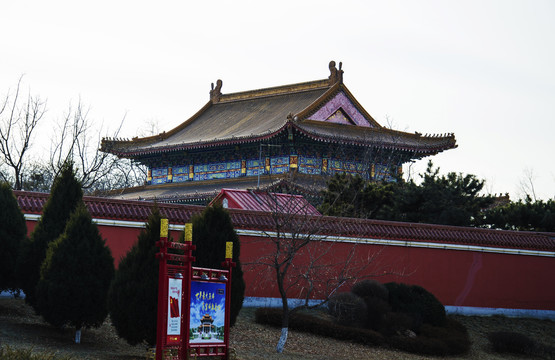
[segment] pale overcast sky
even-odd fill
[[[366,110],[382,125],[409,132],[436,133],[455,133],[459,147],[431,157],[443,174],[452,171],[474,174],[487,181],[486,190],[490,193],[510,193],[513,201],[522,196],[520,181],[531,172],[538,197],[547,200],[555,195],[555,1],[522,0],[476,1],[198,1],[51,1],[1,0],[0,5],[0,95],[14,89],[20,76],[24,74],[24,88],[48,100],[47,121],[51,122],[62,117],[69,104],[80,99],[91,108],[89,117],[97,122],[113,126],[126,116],[125,126],[121,135],[130,138],[146,130],[148,122],[158,122],[160,130],[169,130],[189,118],[209,100],[210,83],[223,79],[222,93],[227,93],[327,78],[329,61],[343,62],[344,82]],[[35,150],[40,151],[43,142],[52,127],[45,126],[36,140]],[[414,164],[411,170],[422,173],[426,166],[427,159]]]

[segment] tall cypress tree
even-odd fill
[[[16,261],[20,246],[26,237],[27,231],[25,220],[17,201],[8,183],[0,183],[0,276],[0,291],[4,290],[13,289],[17,287],[15,276]]]
[[[155,244],[160,238],[160,229],[161,217],[157,206],[149,217],[145,230],[141,231],[137,242],[120,262],[110,289],[108,297],[108,308],[112,322],[119,336],[123,338],[132,346],[146,341],[150,346],[155,345],[156,341],[157,299],[159,263],[155,256],[158,250]]]
[[[225,254],[226,242],[233,242],[233,255],[232,260],[236,263],[236,267],[232,271],[231,293],[230,316],[230,326],[234,325],[237,317],[242,307],[244,298],[245,286],[240,260],[240,244],[239,239],[234,229],[229,213],[220,205],[216,205],[211,207],[207,207],[202,214],[198,215],[193,218],[193,244],[197,246],[194,254],[196,259],[193,266],[211,268],[221,268],[221,264],[225,259]]]
[[[29,240],[24,242],[21,250],[17,267],[19,284],[26,296],[26,302],[31,305],[37,310],[35,293],[36,287],[40,278],[40,269],[46,255],[46,251],[50,243],[59,237],[64,230],[67,222],[71,214],[82,200],[83,193],[80,184],[74,175],[73,164],[67,161],[63,166],[60,173],[54,181],[49,198],[43,208],[42,216],[32,234]]]
[[[107,294],[114,275],[114,267],[113,258],[110,251],[98,230],[84,204],[81,202],[71,216],[64,231],[60,237],[49,245],[46,256],[41,269],[41,276],[36,289],[36,305],[47,322],[58,327],[65,325],[73,325],[79,334],[82,327],[98,327],[103,323],[108,313],[107,308]],[[80,335],[76,335],[76,343],[80,339]]]

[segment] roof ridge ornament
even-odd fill
[[[329,64],[330,75],[329,78],[329,85],[332,86],[337,83],[343,83],[343,77],[342,62],[339,62],[339,69],[336,68],[336,63],[332,59]]]
[[[214,89],[214,83],[211,83],[210,98],[210,100],[213,104],[219,102],[222,95],[221,90],[223,83],[221,79],[218,79],[216,83],[216,87]]]

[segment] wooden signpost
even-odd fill
[[[222,359],[228,359],[229,351],[229,335],[231,283],[232,268],[236,265],[232,260],[232,242],[226,243],[226,258],[222,265],[223,269],[196,268],[192,266],[195,259],[192,253],[196,248],[192,243],[192,224],[186,224],[185,231],[185,242],[181,243],[168,240],[168,224],[167,219],[162,219],[161,226],[160,240],[156,244],[160,249],[156,256],[159,260],[156,360],[178,359],[183,360],[198,357],[218,357]]]

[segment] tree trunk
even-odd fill
[[[282,302],[282,329],[280,338],[276,347],[277,353],[282,353],[287,339],[288,334],[289,312],[288,300],[286,290],[284,286],[284,280],[287,274],[287,271],[291,262],[288,262],[281,271],[279,264],[275,267],[277,277],[278,289],[279,290]]]
[[[288,329],[287,327],[283,327],[281,330],[281,335],[277,345],[276,348],[277,353],[282,353],[286,342],[287,340],[288,333]]]
[[[81,340],[81,328],[77,329],[76,328],[75,337],[75,342],[76,344],[80,344]]]

